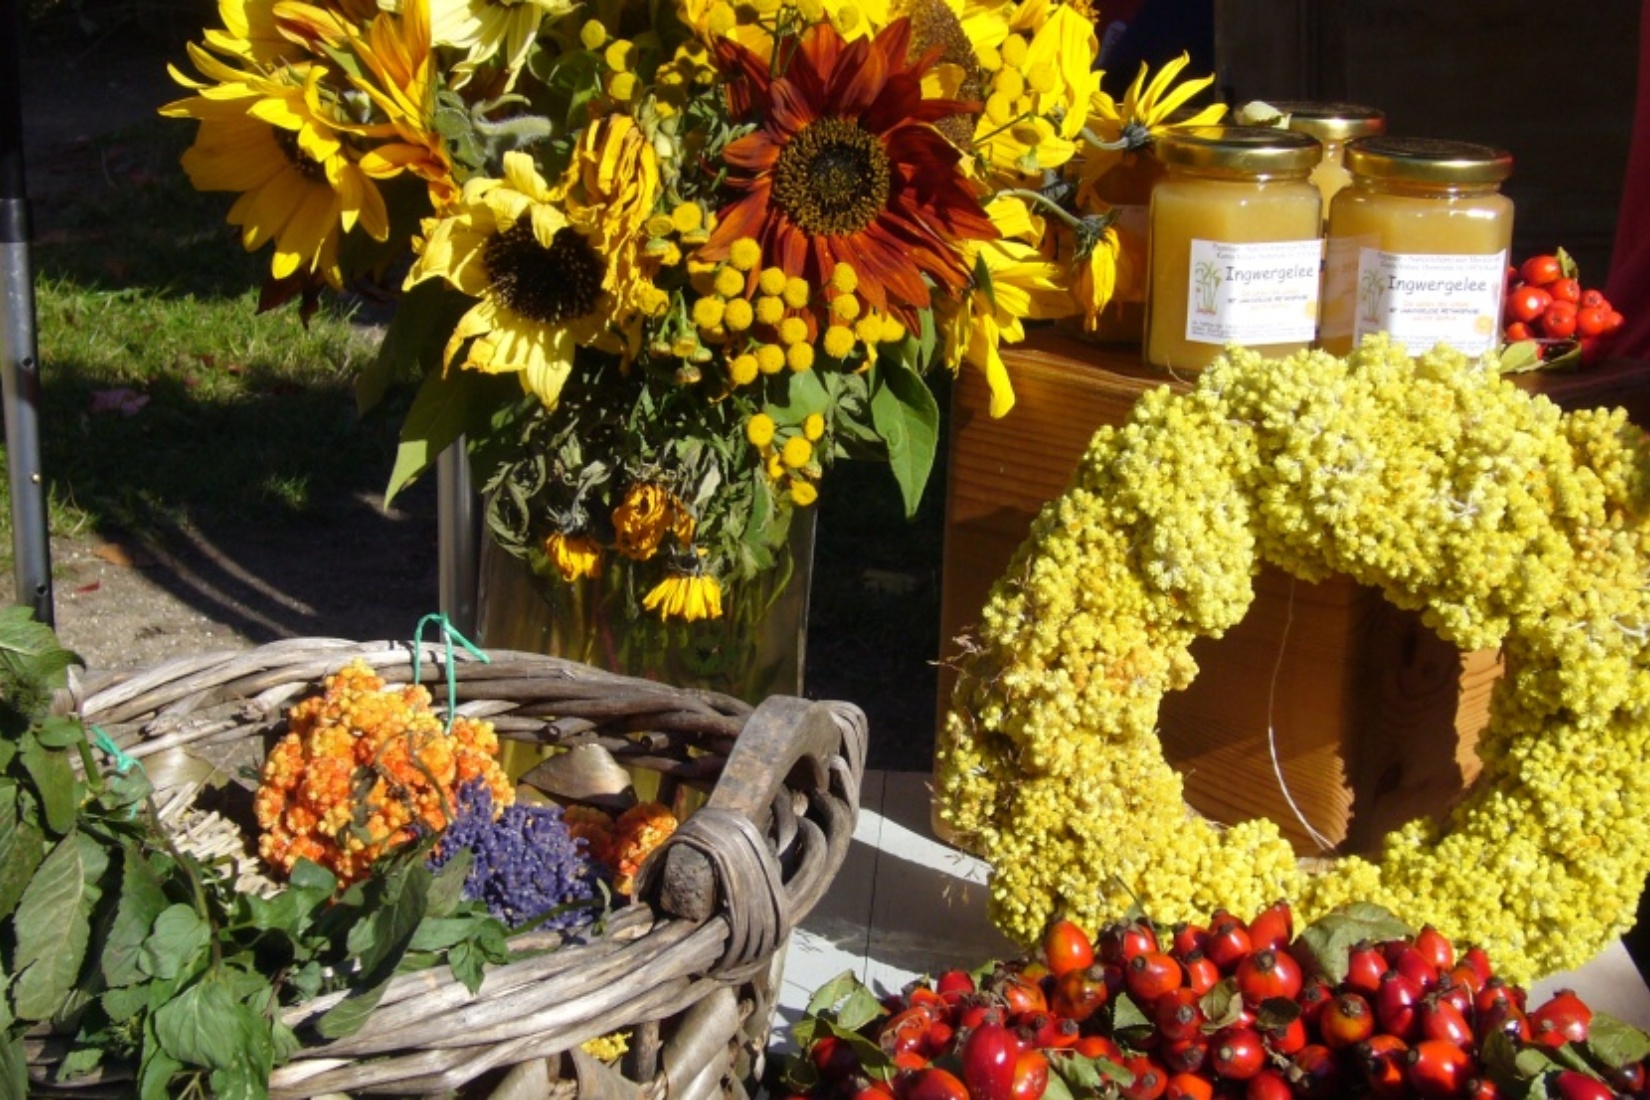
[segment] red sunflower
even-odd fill
[[[939,56],[938,49],[912,60],[909,22],[901,17],[872,39],[847,42],[826,22],[806,31],[783,73],[770,76],[769,63],[728,38],[717,43],[718,63],[728,83],[730,106],[737,121],[755,121],[759,128],[727,145],[722,157],[734,171],[728,185],[743,194],[719,211],[717,227],[699,254],[705,261],[724,258],[736,239],[755,237],[769,262],[817,287],[826,285],[837,262],[849,262],[858,276],[859,293],[873,306],[909,321],[931,302],[926,276],[952,295],[966,287],[971,273],[953,242],[994,239],[999,235],[958,166],[962,155],[933,125],[949,116],[978,113],[978,104],[923,97],[920,78]]]

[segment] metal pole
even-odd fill
[[[21,66],[23,23],[20,0],[0,0],[0,395],[4,404],[4,427],[9,477],[17,602],[30,605],[37,619],[51,626],[54,622],[48,531],[43,474],[40,468],[38,417],[40,382],[30,248],[31,232],[23,167]]]
[[[474,639],[477,621],[479,554],[479,512],[464,441],[461,436],[438,456],[437,473],[439,604],[451,625],[467,637]]]

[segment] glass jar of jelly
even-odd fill
[[[1330,102],[1322,103],[1299,101],[1268,101],[1269,105],[1287,117],[1286,128],[1307,134],[1317,139],[1323,147],[1322,158],[1309,177],[1320,191],[1326,217],[1332,197],[1351,180],[1343,161],[1344,146],[1349,140],[1383,134],[1387,128],[1384,113],[1376,108],[1355,104]]]
[[[1321,197],[1307,177],[1321,156],[1321,143],[1306,134],[1272,128],[1210,126],[1168,131],[1157,140],[1157,155],[1165,164],[1166,176],[1153,190],[1151,199],[1144,359],[1148,365],[1175,372],[1202,370],[1228,345],[1242,345],[1276,357],[1311,346],[1315,339],[1321,262]]]
[[[1494,147],[1464,142],[1385,135],[1349,141],[1344,156],[1352,181],[1332,201],[1328,223],[1320,341],[1325,349],[1343,356],[1368,334],[1384,330],[1415,355],[1444,343],[1469,356],[1479,356],[1499,343],[1505,274],[1513,231],[1513,203],[1498,190],[1513,168],[1511,154]]]

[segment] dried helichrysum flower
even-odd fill
[[[629,897],[634,891],[635,877],[646,857],[674,832],[679,822],[669,808],[658,802],[642,802],[624,811],[615,822],[612,864],[614,891]]]
[[[1045,508],[988,601],[975,651],[965,657],[939,748],[936,791],[943,818],[993,863],[992,916],[1010,935],[1031,944],[1056,912],[1095,928],[1139,903],[1160,922],[1197,918],[1219,906],[1250,913],[1285,895],[1305,922],[1349,901],[1374,901],[1413,923],[1485,945],[1510,981],[1577,966],[1630,926],[1650,864],[1650,820],[1636,810],[1650,798],[1650,526],[1650,446],[1621,410],[1566,413],[1499,376],[1493,359],[1476,363],[1442,348],[1416,359],[1378,336],[1344,359],[1311,351],[1272,361],[1238,348],[1214,362],[1183,397],[1163,387],[1142,397],[1127,424],[1097,433],[1068,491]],[[1180,775],[1166,762],[1156,730],[1160,699],[1192,680],[1191,641],[1231,628],[1246,612],[1259,559],[1309,581],[1340,573],[1424,614],[1426,624],[1464,651],[1501,645],[1507,666],[1477,748],[1484,772],[1441,826],[1422,818],[1388,835],[1378,862],[1349,856],[1308,870],[1269,820],[1219,827],[1186,811]]]
[[[322,693],[301,700],[288,711],[288,731],[267,756],[254,804],[261,858],[283,876],[303,857],[330,869],[344,885],[365,876],[376,857],[415,838],[421,828],[440,833],[446,826],[457,786],[473,779],[487,784],[500,806],[513,801],[513,789],[497,762],[499,744],[491,723],[456,717],[449,731],[431,707],[430,693],[419,684],[390,687],[363,661],[357,660],[324,679]]]

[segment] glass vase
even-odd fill
[[[601,576],[573,581],[536,575],[525,562],[485,538],[481,549],[477,618],[480,640],[487,648],[519,650],[563,657],[614,672],[656,680],[676,687],[715,690],[755,704],[772,694],[801,695],[813,555],[814,515],[798,510],[775,565],[747,580],[723,585],[721,617],[693,622],[665,621],[641,607],[647,589],[624,560],[609,561]]]

